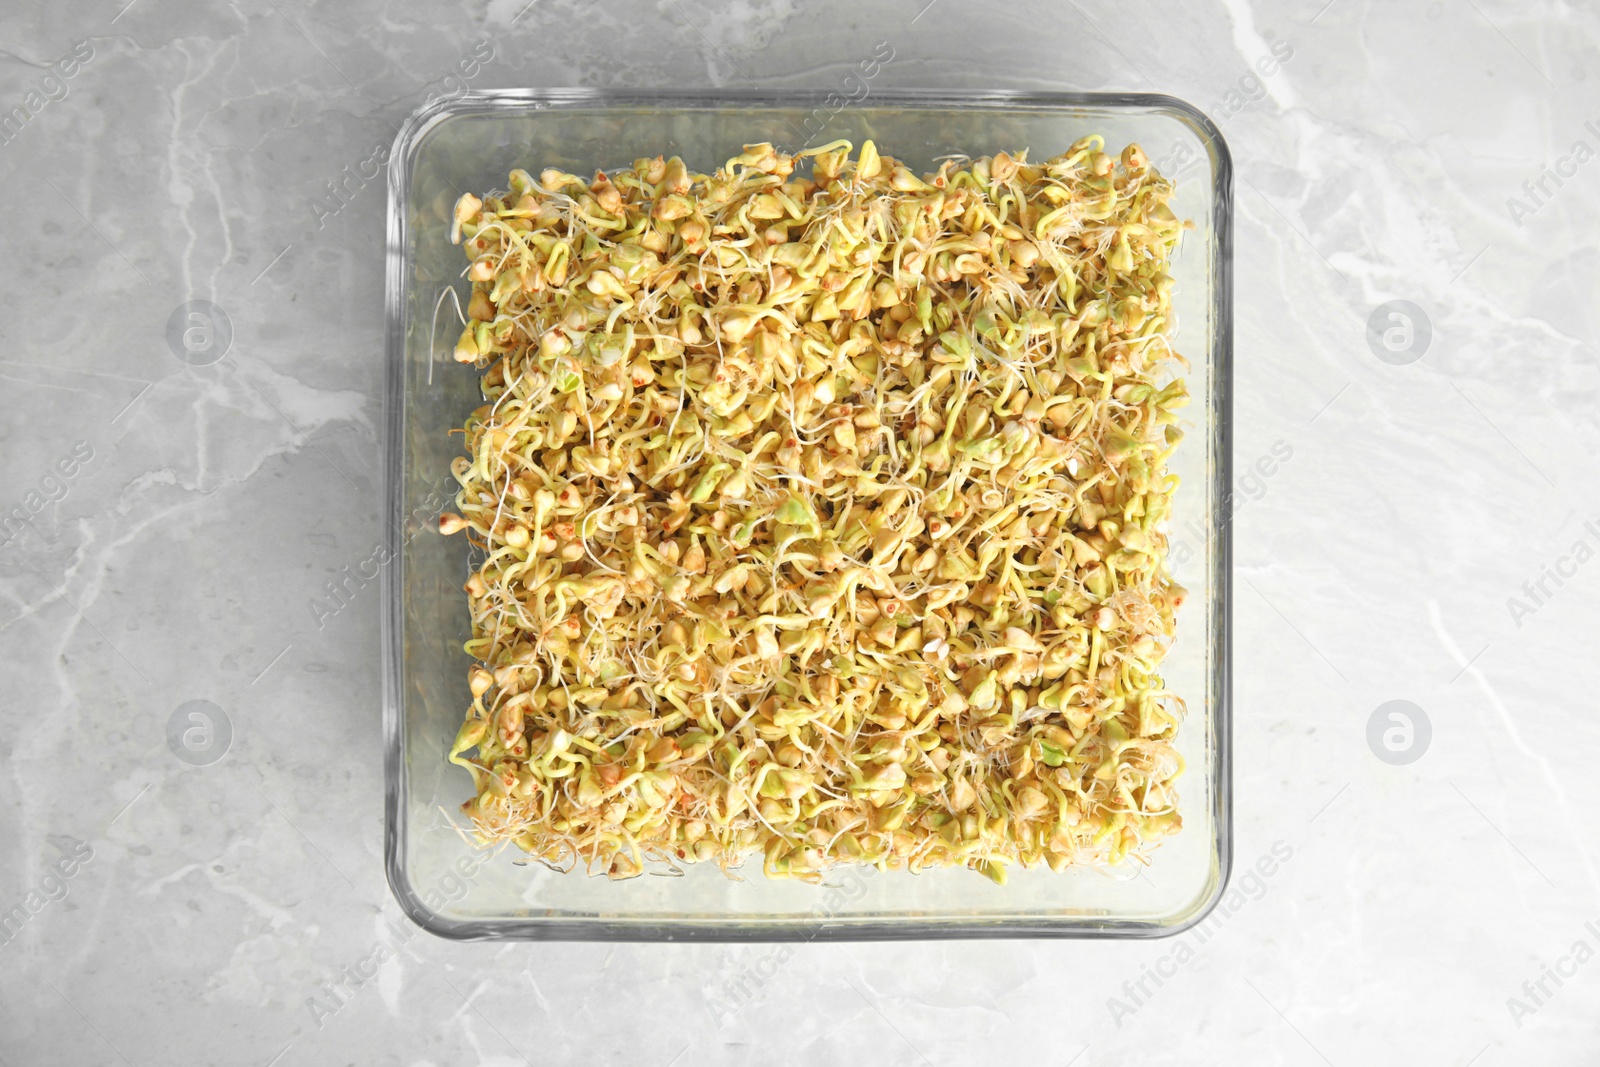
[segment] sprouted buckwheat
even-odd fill
[[[709,176],[659,156],[587,181],[557,170],[511,172],[508,192],[457,202],[452,237],[465,242],[473,293],[455,357],[483,368],[484,404],[465,422],[456,511],[440,518],[444,534],[465,530],[478,551],[469,581],[473,703],[450,754],[477,783],[464,809],[482,842],[511,841],[547,864],[633,877],[654,861],[711,861],[729,870],[760,853],[766,874],[816,880],[836,861],[914,870],[962,864],[1003,883],[1007,865],[1120,863],[1180,828],[1174,784],[1183,767],[1172,740],[1184,706],[1158,675],[1185,592],[1168,575],[1166,526],[1177,478],[1165,466],[1181,437],[1175,412],[1188,398],[1169,336],[1170,259],[1183,227],[1166,205],[1173,188],[1132,144],[1113,158],[1090,136],[1044,164],[1009,155],[947,161],[922,177],[874,147],[841,141],[791,157],[758,143]]]

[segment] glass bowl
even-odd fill
[[[839,94],[796,92],[517,91],[466,93],[425,106],[400,130],[390,160],[387,266],[387,362],[384,463],[388,563],[383,577],[382,670],[386,746],[386,871],[398,903],[425,930],[453,939],[625,939],[738,940],[987,937],[1137,937],[1173,934],[1200,921],[1222,894],[1230,864],[1229,545],[1225,493],[1230,483],[1231,301],[1231,162],[1217,128],[1192,106],[1167,96],[1132,94],[877,92],[853,103]],[[1150,853],[1151,864],[1120,869],[1013,870],[1004,887],[964,868],[908,873],[839,867],[821,886],[765,878],[754,861],[734,880],[711,865],[689,865],[680,876],[644,876],[623,882],[552,871],[512,849],[493,854],[477,849],[457,830],[458,805],[472,795],[470,777],[445,759],[467,705],[467,543],[435,533],[431,521],[454,494],[448,465],[460,448],[450,433],[479,402],[478,372],[451,359],[459,322],[449,289],[465,304],[464,254],[448,240],[451,208],[461,192],[503,188],[510,169],[556,167],[582,174],[662,153],[681,155],[694,168],[708,172],[752,142],[770,141],[788,150],[841,138],[868,139],[921,172],[951,152],[975,156],[1026,147],[1034,159],[1048,158],[1088,133],[1101,133],[1112,148],[1137,140],[1157,167],[1178,180],[1173,210],[1193,223],[1174,262],[1177,349],[1192,362],[1188,435],[1172,467],[1183,479],[1175,499],[1171,534],[1174,577],[1191,591],[1163,675],[1189,707],[1176,741],[1188,768],[1180,786],[1183,829]]]

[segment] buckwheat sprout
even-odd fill
[[[1158,675],[1184,595],[1168,576],[1165,555],[1182,360],[1171,348],[1168,264],[1183,227],[1165,206],[1172,189],[1133,145],[1114,160],[1090,137],[1040,166],[1019,155],[950,159],[920,178],[873,146],[839,142],[792,157],[755,144],[710,176],[658,156],[585,183],[562,171],[512,172],[509,192],[458,201],[453,232],[465,240],[473,292],[454,355],[483,369],[485,405],[466,422],[456,507],[440,531],[472,530],[473,702],[451,751],[478,786],[465,810],[484,843],[512,842],[555,871],[583,867],[617,877],[711,861],[729,873],[756,854],[765,873],[820,883],[834,863],[914,870],[960,864],[1002,881],[1007,866],[1137,863],[1179,824],[1169,742],[1183,708]]]

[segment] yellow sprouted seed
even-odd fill
[[[810,161],[755,144],[709,176],[659,157],[585,181],[559,170],[513,171],[508,192],[461,198],[451,220],[469,261],[472,313],[453,355],[480,368],[485,403],[466,419],[455,509],[438,527],[471,539],[472,704],[450,754],[473,774],[477,795],[463,806],[482,843],[510,841],[550,866],[632,878],[654,862],[712,862],[729,871],[758,855],[767,874],[816,881],[836,862],[914,871],[957,864],[1004,883],[1008,866],[1122,864],[1178,829],[1175,732],[1184,707],[1158,674],[1184,596],[1165,562],[1183,361],[1170,347],[1169,262],[1184,227],[1167,206],[1173,189],[1135,145],[1112,157],[1095,136],[1040,164],[1021,152],[947,163],[920,177],[872,145],[831,144]]]

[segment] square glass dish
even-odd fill
[[[387,260],[387,363],[384,463],[388,565],[383,578],[382,673],[386,744],[386,870],[395,898],[417,924],[454,939],[631,939],[736,940],[1167,935],[1199,922],[1223,893],[1231,857],[1229,561],[1231,334],[1231,162],[1216,126],[1190,105],[1166,96],[1130,94],[879,92],[846,107],[837,94],[795,92],[518,91],[464,94],[424,107],[400,131],[391,156]],[[1027,147],[1032,159],[1049,158],[1090,132],[1104,135],[1110,151],[1136,140],[1159,170],[1178,181],[1172,209],[1191,223],[1174,261],[1175,346],[1191,363],[1185,439],[1171,467],[1182,479],[1171,524],[1172,574],[1190,590],[1162,676],[1189,708],[1176,740],[1188,769],[1179,784],[1183,829],[1152,851],[1148,869],[1014,869],[1003,887],[965,868],[911,873],[840,867],[820,886],[763,877],[757,860],[735,881],[710,864],[690,864],[680,877],[644,876],[625,881],[553,872],[511,848],[492,855],[475,848],[456,828],[458,805],[473,795],[470,777],[445,759],[471,697],[468,687],[467,543],[435,533],[432,520],[455,494],[449,466],[461,445],[450,433],[480,401],[477,370],[451,359],[459,322],[450,289],[466,304],[465,254],[448,240],[453,203],[461,193],[504,188],[510,169],[557,167],[584,175],[660,154],[681,155],[693,169],[710,172],[748,143],[769,141],[788,151],[841,138],[868,139],[921,173],[947,154],[981,155]]]

